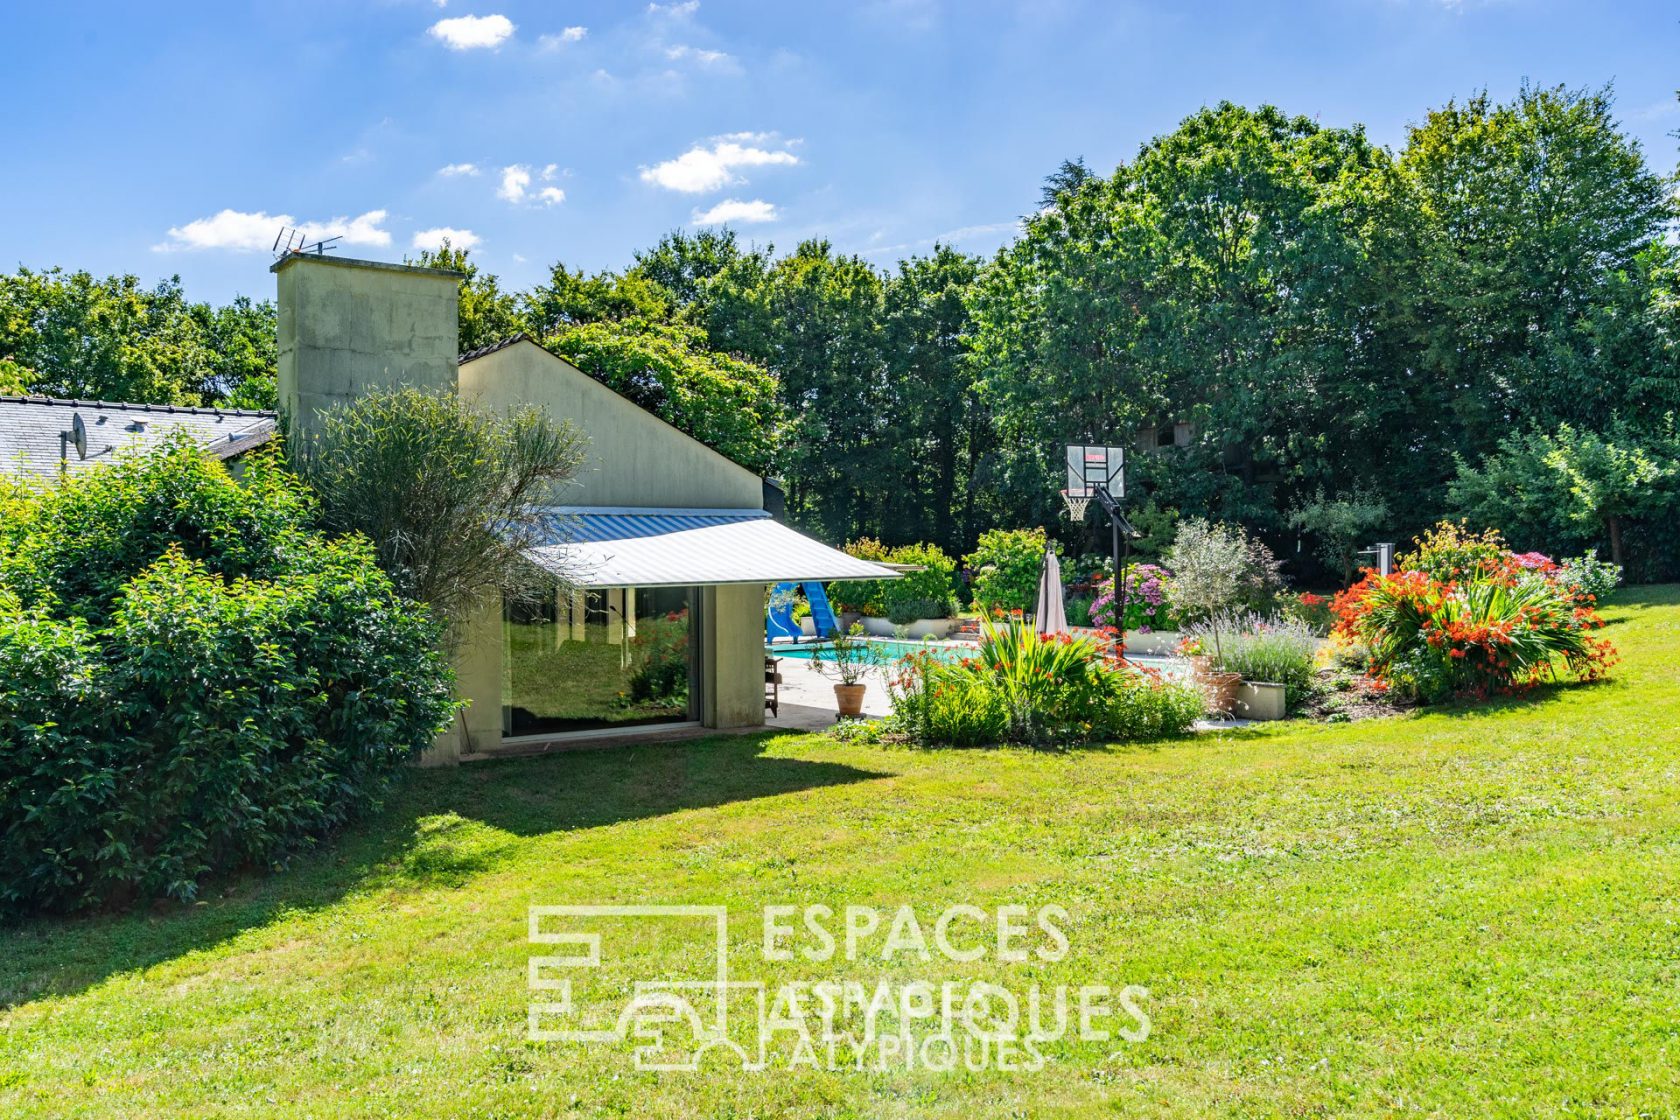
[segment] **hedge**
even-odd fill
[[[186,442],[171,442],[157,452],[71,477],[35,497],[12,500],[0,547],[0,916],[75,910],[161,896],[192,900],[208,875],[242,867],[273,867],[372,806],[397,767],[429,743],[455,708],[438,625],[423,607],[398,597],[361,538],[329,540],[309,528],[309,496],[274,466],[255,464],[249,486],[240,486]]]

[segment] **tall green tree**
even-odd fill
[[[188,405],[205,403],[206,387],[216,384],[219,374],[218,357],[176,277],[148,289],[133,275],[98,278],[87,272],[20,268],[16,274],[0,276],[0,358],[22,369],[31,393],[64,397]]]
[[[781,434],[782,418],[774,380],[763,368],[747,360],[711,351],[701,330],[686,324],[634,324],[594,322],[562,327],[544,338],[544,345],[567,358],[592,377],[691,436],[757,473],[769,473]]]
[[[1371,327],[1375,282],[1365,271],[1362,233],[1388,160],[1356,130],[1329,130],[1266,106],[1255,111],[1224,103],[1194,115],[1105,180],[1058,171],[1046,186],[1053,204],[1028,221],[1022,238],[1000,253],[974,291],[977,352],[1008,458],[1000,482],[1019,517],[1051,518],[1062,444],[1090,439],[1153,449],[1159,428],[1188,423],[1193,437],[1162,456],[1134,456],[1133,475],[1173,507],[1276,526],[1288,496],[1334,470],[1358,469],[1362,417],[1349,411],[1378,379]]]
[[[788,417],[787,437],[778,462],[787,484],[790,514],[834,540],[879,535],[892,494],[883,481],[895,478],[889,441],[891,401],[880,332],[885,288],[880,274],[860,257],[836,255],[827,241],[811,240],[771,266],[760,292],[745,293],[766,333],[756,342],[759,358],[775,375]]]
[[[591,276],[567,268],[563,262],[556,262],[551,268],[548,281],[535,287],[522,299],[524,320],[535,333],[545,336],[565,327],[602,321],[659,323],[668,321],[674,309],[673,297],[660,284],[638,274],[621,274],[603,270]]]
[[[1075,189],[1061,190],[1056,204],[1027,220],[1023,237],[1002,249],[969,289],[973,358],[983,399],[992,414],[997,453],[984,478],[993,501],[1015,524],[1049,524],[1059,514],[1054,504],[1064,444],[1088,440],[1128,443],[1134,430],[1166,408],[1165,385],[1141,354],[1151,279],[1164,247],[1152,214],[1108,180],[1087,178]]]
[[[706,304],[710,282],[746,256],[760,255],[755,251],[744,250],[739,246],[735,231],[726,228],[719,230],[703,229],[694,233],[678,230],[667,234],[651,249],[636,252],[629,275],[654,283],[667,292],[674,307],[684,309]]]
[[[891,543],[932,540],[955,554],[965,551],[979,534],[977,499],[985,484],[980,467],[992,450],[991,417],[980,397],[970,351],[971,323],[965,297],[980,270],[980,261],[946,246],[936,246],[930,256],[906,259],[885,282],[883,301],[883,337],[890,426],[886,433],[898,479],[892,507],[882,512],[882,534]]]
[[[277,407],[276,377],[277,359],[277,319],[275,305],[269,301],[255,301],[239,295],[229,304],[218,308],[204,303],[192,305],[191,311],[213,356],[209,374],[197,389],[205,403],[223,403],[235,408],[272,409]]]
[[[1668,222],[1674,217],[1670,179],[1650,171],[1638,144],[1614,121],[1611,92],[1525,87],[1510,104],[1496,104],[1485,94],[1432,111],[1410,135],[1399,165],[1419,236],[1407,262],[1405,324],[1417,353],[1417,376],[1431,388],[1426,402],[1453,418],[1452,450],[1474,456],[1515,425],[1597,424],[1611,413],[1674,407],[1679,399],[1671,370],[1651,369],[1643,355],[1633,356],[1633,377],[1624,366],[1630,354],[1600,345],[1620,327],[1605,315],[1642,317]]]

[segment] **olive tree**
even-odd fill
[[[431,605],[444,618],[457,622],[486,592],[520,589],[530,583],[529,549],[543,540],[543,505],[553,503],[555,489],[571,480],[582,463],[585,439],[571,424],[554,422],[534,405],[501,413],[460,400],[453,393],[403,388],[373,392],[350,403],[322,410],[311,430],[287,441],[292,466],[319,495],[323,527],[336,534],[361,533],[373,543],[378,560],[402,593]]]
[[[1362,540],[1368,534],[1381,528],[1389,520],[1389,507],[1383,497],[1375,491],[1344,491],[1329,495],[1321,488],[1312,499],[1295,506],[1289,513],[1289,525],[1317,538],[1316,556],[1327,566],[1339,572],[1344,586],[1351,583]]]

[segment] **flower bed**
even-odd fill
[[[1040,637],[1032,626],[1017,619],[1001,625],[983,623],[982,639],[974,656],[949,665],[928,654],[914,654],[901,660],[887,680],[893,703],[892,731],[919,745],[974,746],[999,743],[1062,746],[1092,741],[1141,740],[1182,733],[1203,713],[1203,701],[1197,689],[1111,657],[1101,641],[1068,636]]]
[[[1388,577],[1373,572],[1335,599],[1335,634],[1345,648],[1356,649],[1374,680],[1420,702],[1432,702],[1458,695],[1484,696],[1521,690],[1561,671],[1583,681],[1601,678],[1618,657],[1611,643],[1592,634],[1604,624],[1592,607],[1592,597],[1564,581],[1559,567],[1539,554],[1511,554],[1495,532],[1471,534],[1445,523],[1419,541],[1418,551],[1401,558],[1399,570]]]

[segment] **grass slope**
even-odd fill
[[[277,877],[236,884],[194,908],[0,931],[0,1115],[811,1116],[1199,1115],[1675,1115],[1680,1100],[1680,808],[1675,797],[1680,720],[1680,588],[1631,589],[1606,612],[1625,660],[1607,684],[1557,688],[1503,704],[1351,726],[1284,725],[1225,736],[1057,755],[1013,751],[921,753],[770,735],[410,773],[379,818]],[[1140,1045],[1052,1047],[1040,1073],[815,1072],[656,1074],[634,1072],[622,1047],[526,1043],[526,906],[610,902],[728,903],[740,969],[759,979],[914,977],[1146,985],[1154,1033]],[[1059,903],[1071,911],[1069,959],[1054,965],[774,964],[755,959],[757,908],[778,902],[915,906],[928,919],[947,904]],[[589,992],[623,992],[630,979],[704,970],[704,941],[680,934],[631,938]]]

